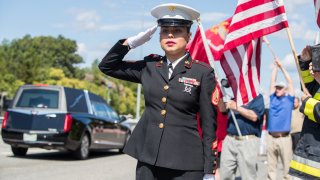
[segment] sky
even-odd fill
[[[156,19],[150,15],[150,10],[157,5],[170,2],[184,4],[192,7],[198,10],[201,14],[201,20],[204,28],[208,29],[214,25],[232,16],[236,7],[237,0],[178,0],[174,1],[136,0],[56,0],[52,1],[36,0],[0,0],[0,41],[18,39],[28,34],[32,36],[52,36],[56,37],[60,35],[76,41],[78,46],[78,53],[83,57],[85,62],[79,66],[83,67],[90,66],[94,59],[101,59],[118,40],[132,36],[156,24]],[[313,45],[319,29],[316,24],[313,0],[284,0],[286,10],[290,29],[292,34],[296,51],[299,54],[305,45]],[[297,95],[301,95],[298,75],[286,31],[283,30],[267,36],[275,52],[293,79]],[[159,44],[158,29],[152,39],[144,45],[129,52],[125,59],[130,60],[138,60],[150,54],[158,54],[163,55],[164,53]],[[272,54],[264,43],[262,50],[261,81],[261,90],[268,93],[273,62]],[[224,73],[218,65],[217,70],[221,79],[224,77]],[[278,76],[278,81],[284,81],[283,77],[280,72]],[[194,35],[196,27],[195,24],[192,29]]]

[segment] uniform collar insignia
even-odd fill
[[[192,59],[189,53],[188,54],[185,59],[184,62],[184,66],[189,69],[192,67]]]
[[[159,67],[161,67],[163,63],[163,59],[161,58],[160,60],[156,62],[156,66]]]

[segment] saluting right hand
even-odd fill
[[[150,40],[152,36],[155,32],[156,31],[158,26],[156,25],[152,27],[143,32],[141,32],[138,34],[134,36],[128,38],[127,41],[128,44],[131,49],[133,49],[141,45]]]

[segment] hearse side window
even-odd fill
[[[16,107],[23,107],[42,108],[58,108],[59,100],[59,91],[52,90],[38,89],[24,89],[22,92],[16,105]]]
[[[109,117],[108,115],[105,107],[104,104],[96,102],[93,102],[93,108],[96,115],[97,116],[105,118],[109,118]]]
[[[88,113],[88,109],[86,101],[84,92],[83,90],[79,90],[65,87],[65,92],[67,104],[67,108],[68,112],[73,112]]]
[[[109,116],[110,114],[111,119],[119,120],[119,117],[117,113],[111,108],[106,106],[106,108],[108,112]]]

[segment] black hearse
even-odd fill
[[[25,85],[20,87],[15,96],[10,107],[5,114],[2,124],[2,131],[1,133],[3,141],[11,146],[12,151],[15,156],[22,156],[26,155],[28,148],[37,147],[47,149],[71,150],[77,159],[87,159],[90,149],[118,149],[121,151],[130,135],[130,127],[122,122],[126,119],[120,118],[116,112],[99,96],[87,91],[59,86],[37,85]]]

